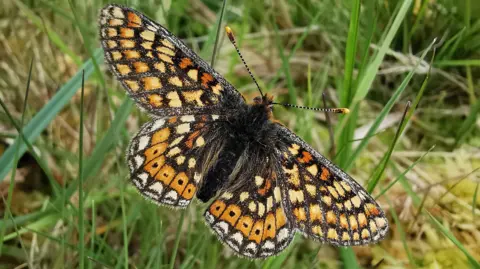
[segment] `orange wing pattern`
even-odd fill
[[[132,180],[135,185],[142,194],[160,204],[177,207],[186,207],[194,196],[203,177],[204,171],[208,166],[208,160],[198,158],[207,155],[202,153],[211,149],[211,141],[212,123],[220,117],[216,116],[184,115],[179,117],[176,116],[164,119],[157,119],[144,125],[136,136],[132,139],[127,156]]]
[[[205,62],[189,49],[183,43],[164,28],[143,15],[129,8],[113,5],[108,5],[101,10],[100,21],[100,36],[107,64],[137,104],[148,112],[157,116],[165,116],[191,114],[206,114],[234,108],[236,105],[244,103],[243,97],[226,81]]]
[[[241,183],[222,193],[209,207],[205,213],[206,220],[220,240],[232,248],[236,254],[249,258],[265,258],[279,253],[289,245],[293,238],[294,233],[292,225],[286,216],[281,201],[281,190],[277,183],[277,177],[272,169],[265,169],[262,175],[251,178],[240,178],[236,180]]]
[[[374,199],[357,183],[349,176],[312,148],[306,143],[285,127],[278,125],[283,138],[280,142],[279,153],[282,165],[281,169],[283,192],[287,216],[290,216],[296,228],[306,235],[317,240],[340,246],[362,245],[377,242],[385,236],[388,229],[388,224],[384,214]]]

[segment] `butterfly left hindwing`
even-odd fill
[[[160,204],[176,207],[186,207],[194,196],[197,191],[208,165],[209,160],[202,158],[204,152],[211,150],[213,142],[210,135],[214,132],[213,124],[219,116],[199,115],[185,115],[179,117],[175,116],[163,119],[155,119],[151,122],[146,123],[132,140],[127,154],[127,158],[133,183],[144,196],[151,199]]]

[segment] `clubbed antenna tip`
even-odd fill
[[[226,32],[228,37],[229,38],[231,42],[235,42],[235,38],[233,34],[233,32],[229,26],[226,26],[225,29]]]

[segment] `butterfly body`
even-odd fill
[[[169,31],[135,10],[117,5],[108,5],[102,9],[99,21],[102,46],[104,50],[106,63],[138,106],[153,116],[152,120],[144,124],[128,146],[127,160],[132,182],[142,195],[158,204],[176,208],[186,208],[195,196],[201,201],[210,203],[204,214],[207,223],[221,241],[229,246],[236,254],[249,258],[265,258],[279,253],[288,246],[297,232],[318,241],[338,246],[362,245],[378,242],[387,234],[388,223],[384,213],[375,201],[358,183],[287,128],[272,118],[272,96],[266,95],[255,98],[253,104],[247,104],[241,94],[218,73]]]
[[[265,159],[271,159],[275,157],[271,149],[275,147],[276,135],[276,130],[275,125],[272,121],[272,96],[268,96],[255,98],[253,104],[243,105],[230,114],[224,121],[219,121],[215,123],[215,129],[219,136],[225,139],[225,143],[217,161],[208,172],[204,180],[204,183],[198,191],[197,196],[202,202],[206,202],[216,195],[218,190],[231,185],[230,178],[236,167],[239,171],[243,165],[254,165],[261,169],[265,169]],[[261,156],[260,159],[249,159],[241,158],[241,156]]]

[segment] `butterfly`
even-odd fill
[[[374,243],[384,238],[388,230],[388,223],[384,213],[374,199],[354,180],[286,127],[273,119],[272,110],[273,97],[267,94],[256,97],[250,105],[238,91],[208,64],[165,28],[135,10],[110,3],[102,9],[99,20],[101,41],[106,63],[138,106],[152,116],[152,120],[143,125],[138,133],[132,139],[127,152],[127,161],[133,183],[142,195],[158,204],[176,208],[186,208],[194,197],[203,202],[210,203],[204,214],[207,223],[221,242],[226,244],[238,255],[249,258],[266,258],[279,253],[289,245],[297,232],[317,241],[338,246],[348,246]]]

